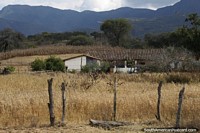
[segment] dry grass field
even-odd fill
[[[87,74],[75,73],[76,74],[50,72],[46,73],[39,72],[29,73],[30,68],[29,64],[36,58],[45,59],[49,57],[49,55],[32,55],[32,52],[29,56],[23,57],[16,57],[5,60],[1,60],[1,67],[12,65],[16,67],[16,72],[8,75],[0,75],[0,133],[9,132],[42,132],[53,132],[51,133],[58,132],[83,133],[84,132],[91,133],[95,132],[100,133],[114,133],[127,133],[142,132],[142,128],[151,127],[173,127],[175,123],[178,101],[178,95],[184,84],[167,83],[166,78],[171,75],[177,75],[180,77],[186,77],[190,79],[190,83],[185,85],[186,90],[185,92],[182,109],[181,126],[184,127],[195,127],[200,128],[200,96],[200,73],[172,73],[168,74],[164,73],[151,73],[129,74],[101,74],[94,83],[91,76]],[[47,104],[49,102],[47,80],[53,77],[53,90],[56,121],[58,124],[61,120],[62,107],[61,100],[61,84],[64,80],[67,84],[67,89],[66,93],[67,97],[66,126],[62,127],[49,127],[49,112]],[[118,81],[117,94],[117,121],[122,121],[134,123],[134,125],[115,128],[108,131],[100,128],[96,128],[89,126],[89,119],[108,120],[112,120],[113,106],[113,86],[109,84],[113,82],[114,76],[117,76]],[[158,122],[155,117],[156,111],[158,82],[162,80],[164,83],[162,88],[161,107],[161,122]],[[56,55],[57,57],[64,58],[75,56],[75,54],[65,54],[59,51],[60,54]],[[21,70],[27,72],[20,72]],[[22,51],[19,52],[23,55]],[[72,49],[77,49],[73,47]]]
[[[141,132],[141,129],[145,127],[173,127],[175,123],[179,92],[184,85],[171,83],[164,83],[162,88],[161,109],[161,116],[162,122],[158,122],[155,117],[156,111],[158,81],[165,78],[166,74],[130,74],[132,75],[124,74],[117,74],[118,82],[119,84],[117,90],[117,120],[122,121],[131,122],[135,125],[113,129],[109,131],[88,126],[89,119],[108,120],[112,120],[113,96],[113,87],[108,84],[113,81],[113,74],[103,75],[105,74],[100,75],[98,80],[93,84],[90,76],[86,74],[53,73],[25,73],[21,74],[15,73],[16,74],[4,75],[0,75],[0,128],[1,128],[0,132],[73,132],[95,132],[99,133],[108,132]],[[185,85],[186,89],[182,108],[181,127],[196,127],[200,128],[200,112],[199,114],[200,106],[200,90],[199,74],[189,74],[185,73],[189,76],[194,77],[193,82]],[[67,84],[67,93],[66,127],[60,127],[48,128],[49,120],[49,116],[47,104],[48,102],[47,80],[53,77],[53,89],[55,109],[56,122],[61,122],[61,111],[62,107],[61,102],[61,84],[64,80]]]
[[[54,54],[50,55],[35,55],[29,56],[15,57],[4,60],[1,60],[0,63],[0,65],[1,63],[0,68],[3,68],[7,66],[14,66],[16,71],[14,72],[24,72],[31,71],[30,64],[36,59],[40,59],[44,60],[50,57],[50,56],[54,56],[58,58],[61,58],[62,60],[76,56],[81,55],[79,54],[59,54],[55,55]]]

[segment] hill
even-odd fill
[[[36,34],[43,32],[55,32],[78,31],[84,31],[89,32],[94,31],[98,31],[100,26],[103,21],[107,19],[118,18],[126,18],[130,19],[133,24],[134,29],[133,34],[140,37],[148,33],[157,33],[171,31],[184,24],[185,17],[191,13],[196,13],[200,14],[200,0],[182,0],[172,6],[169,6],[155,10],[143,9],[135,9],[127,7],[119,8],[119,9],[101,12],[87,11],[79,12],[71,10],[62,10],[46,6],[39,6],[17,5],[9,5],[3,8],[0,12],[0,29],[5,29],[3,28],[9,27],[21,32],[26,35]]]

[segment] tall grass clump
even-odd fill
[[[165,78],[167,83],[181,83],[182,84],[187,83],[187,84],[191,82],[191,78],[186,75],[182,75],[178,74],[174,75],[175,74],[171,75],[170,75]]]

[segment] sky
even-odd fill
[[[18,4],[22,5],[26,5],[39,6],[37,5],[49,6],[61,9],[70,9],[80,11],[88,10],[97,11],[103,11],[110,10],[122,7],[142,8],[146,8],[155,10],[155,9],[166,6],[172,5],[176,3],[181,0],[0,0],[0,8],[1,10],[4,6]]]

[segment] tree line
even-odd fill
[[[131,31],[135,29],[131,22],[127,19],[121,19],[123,18],[116,19],[112,19],[104,21],[100,27],[100,32],[84,33],[86,32],[72,32],[56,33],[52,33],[44,32],[40,34],[25,36],[22,34],[11,29],[5,29],[0,32],[0,51],[5,52],[14,49],[27,48],[36,47],[42,45],[54,44],[59,43],[70,45],[88,45],[99,44],[107,44],[113,46],[118,46],[128,48],[155,48],[176,47],[180,47],[185,48],[193,52],[194,56],[198,59],[200,58],[200,17],[195,13],[188,15],[185,20],[185,24],[181,27],[172,32],[163,33],[159,34],[146,34],[143,39],[137,38],[131,35]]]

